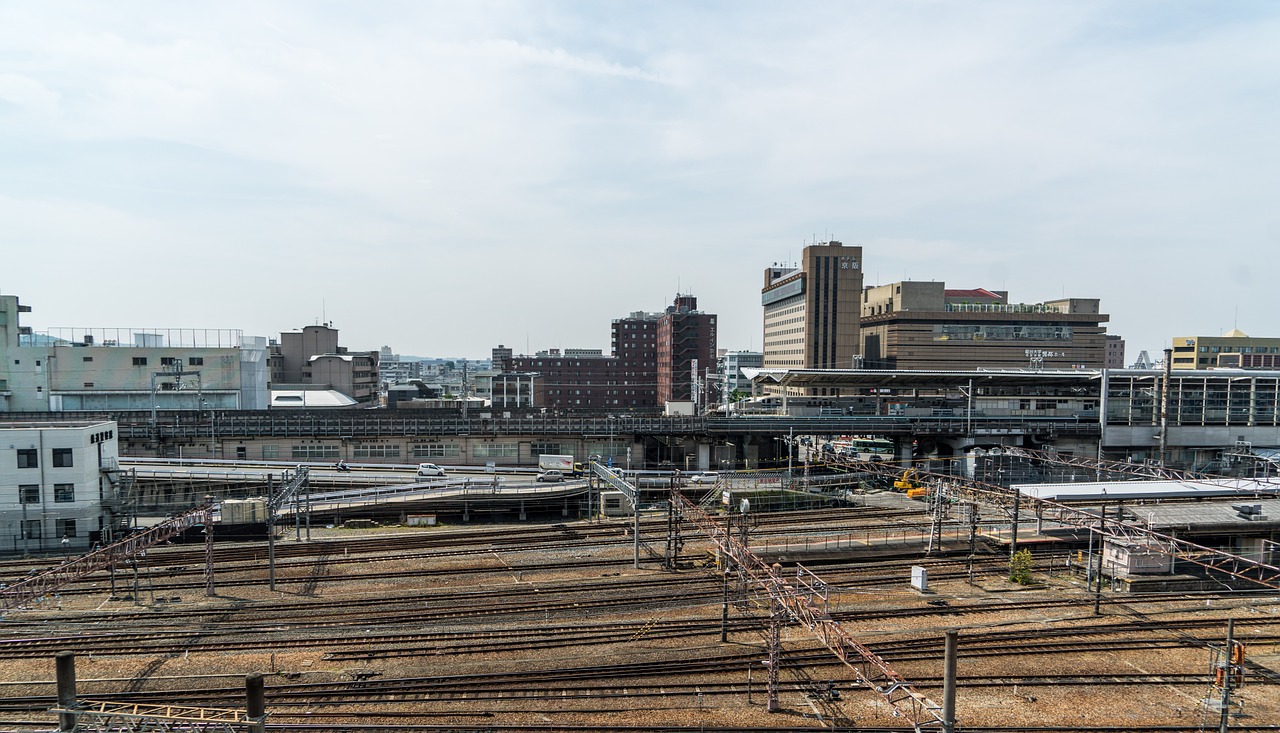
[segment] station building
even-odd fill
[[[1101,369],[1106,364],[1107,348],[1105,324],[1110,318],[1101,312],[1098,299],[1067,298],[1030,304],[1009,302],[1005,291],[947,289],[943,282],[907,281],[866,288],[862,293],[860,343],[864,369],[910,370],[1037,369]]]

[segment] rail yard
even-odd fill
[[[3,616],[0,723],[5,730],[48,730],[56,724],[55,655],[74,652],[78,698],[106,702],[210,708],[244,708],[246,674],[264,674],[267,730],[330,731],[417,730],[911,730],[910,718],[874,691],[802,624],[782,623],[774,703],[769,692],[770,598],[746,577],[726,570],[716,544],[692,522],[653,509],[639,520],[642,553],[636,568],[631,518],[360,530],[315,527],[309,541],[286,534],[275,544],[274,592],[270,588],[266,542],[219,543],[212,548],[216,595],[206,596],[204,547],[154,546],[129,566],[97,574]],[[785,578],[797,573],[794,556],[824,585],[824,615],[900,675],[904,683],[929,700],[942,699],[946,631],[957,629],[956,729],[975,731],[1192,731],[1218,728],[1214,671],[1229,630],[1243,645],[1243,684],[1231,690],[1230,730],[1275,730],[1280,720],[1280,599],[1273,589],[1236,587],[1184,592],[1122,592],[1087,590],[1076,550],[1024,537],[1032,558],[1030,582],[1012,583],[1007,545],[995,534],[973,542],[956,524],[930,546],[931,516],[899,493],[870,492],[855,506],[735,517],[728,531]],[[47,566],[47,561],[0,561],[3,578],[17,578]],[[912,567],[928,571],[928,590],[911,587]]]

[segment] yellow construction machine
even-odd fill
[[[924,498],[928,492],[914,477],[915,472],[914,469],[906,469],[900,478],[896,479],[893,484],[894,490],[904,491],[909,498]]]

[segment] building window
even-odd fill
[[[54,448],[52,451],[52,463],[53,467],[73,467],[73,462],[72,449],[68,448]]]
[[[83,384],[84,388],[93,388],[95,383],[91,382],[86,382],[84,383]]]
[[[19,502],[22,504],[35,504],[40,502],[40,485],[19,485]]]
[[[132,357],[132,364],[135,366],[147,366],[147,357]]]
[[[518,443],[483,443],[472,446],[472,456],[475,458],[517,458],[519,454],[518,451]]]
[[[94,357],[90,356],[86,356],[84,357],[83,358],[83,362],[92,362]]]
[[[400,446],[387,444],[375,444],[373,445],[360,445],[354,446],[352,454],[353,458],[400,458]]]
[[[54,485],[54,496],[55,502],[66,503],[75,501],[75,484],[71,483],[60,483]]]
[[[76,519],[56,519],[55,524],[56,533],[59,537],[68,538],[76,536]]]
[[[438,444],[414,445],[412,450],[414,458],[455,458],[461,456],[461,450],[459,444],[455,444],[438,443]]]
[[[38,453],[37,449],[17,449],[17,468],[38,468]]]
[[[295,445],[291,447],[291,459],[296,460],[335,460],[340,458],[340,447],[335,445],[334,446],[324,445]]]
[[[279,457],[279,445],[265,445],[261,447],[262,458],[265,460],[277,460]]]
[[[42,536],[41,520],[37,519],[25,520],[22,525],[23,527],[23,534],[25,539],[40,539]]]
[[[173,357],[161,357],[160,362],[162,366],[172,366],[177,363],[177,359]],[[135,361],[136,364],[136,358]]]
[[[195,366],[202,366],[204,363],[203,357],[188,357],[188,365]]]

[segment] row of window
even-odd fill
[[[17,468],[39,468],[39,449],[32,448],[30,449],[17,449]],[[52,453],[52,467],[73,467],[73,459],[72,448],[53,448]]]
[[[20,504],[41,504],[41,485],[18,485],[18,500]],[[75,501],[75,483],[56,483],[54,487],[54,501],[58,503],[70,503]]]
[[[184,361],[181,357],[160,357],[160,364],[164,366],[182,366]],[[185,361],[186,365],[193,366],[202,366],[204,363],[203,357],[188,357]],[[148,366],[148,357],[143,356],[139,357],[136,356],[132,358],[132,366]],[[84,357],[84,361],[92,361],[92,357]]]
[[[43,524],[41,519],[22,520],[21,524],[22,540],[35,539],[41,539],[43,535]],[[77,536],[76,519],[55,519],[55,536],[62,538],[69,538]]]

